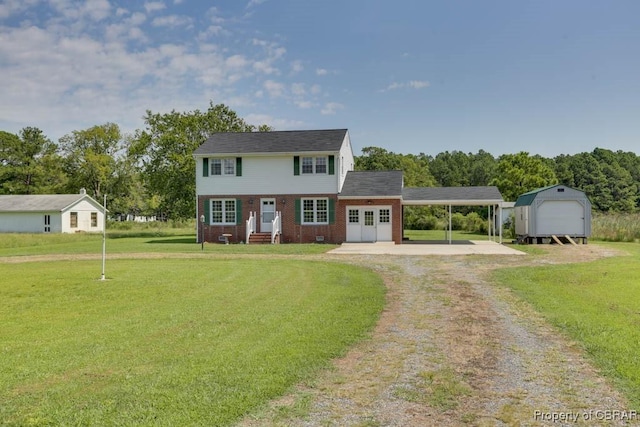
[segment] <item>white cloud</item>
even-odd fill
[[[152,22],[153,26],[164,27],[180,27],[187,26],[192,24],[192,20],[190,17],[178,15],[168,15],[154,18]]]
[[[406,88],[415,89],[417,90],[429,87],[431,84],[427,81],[413,80],[408,82],[393,82],[384,89],[383,89],[378,92],[384,92],[401,89]]]
[[[320,68],[316,69],[316,75],[321,76],[323,76],[328,74],[328,70]]]
[[[294,95],[298,96],[302,96],[306,94],[306,91],[304,83],[293,83],[291,86],[291,93]]]
[[[313,102],[309,101],[305,101],[299,100],[301,101],[294,101],[294,104],[298,107],[302,109],[309,109],[315,106],[315,105]]]
[[[313,84],[310,89],[310,93],[314,95],[317,95],[321,93],[321,86],[317,84]]]
[[[298,60],[296,60],[291,62],[291,69],[292,73],[296,74],[301,72],[305,69],[304,68],[302,61]]]
[[[285,86],[281,83],[276,82],[272,80],[266,80],[263,85],[264,89],[268,92],[271,97],[275,98],[283,96],[285,91]]]
[[[148,14],[149,13],[156,12],[162,10],[166,8],[166,5],[162,2],[157,1],[155,2],[147,2],[143,5]]]
[[[246,9],[248,9],[252,7],[257,6],[267,1],[268,0],[250,0],[246,7]]]
[[[321,114],[324,115],[332,115],[336,114],[338,110],[341,110],[345,108],[342,104],[335,102],[330,102],[325,104],[325,105],[321,110]]]

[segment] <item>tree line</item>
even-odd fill
[[[210,103],[206,111],[158,113],[147,111],[144,120],[145,127],[125,136],[117,124],[107,123],[80,130],[75,130],[54,142],[36,127],[25,127],[16,134],[0,131],[0,194],[50,194],[77,193],[82,187],[99,202],[107,193],[110,212],[140,215],[153,215],[175,220],[191,219],[195,214],[195,164],[192,154],[199,145],[216,132],[271,131],[271,127],[250,125],[226,105]],[[640,157],[632,152],[613,151],[597,148],[590,152],[546,158],[524,152],[495,156],[482,150],[476,153],[446,151],[434,156],[422,154],[398,154],[379,147],[365,147],[355,161],[355,170],[403,170],[407,187],[441,186],[477,186],[496,185],[506,201],[513,201],[522,193],[545,186],[560,183],[586,192],[595,210],[605,212],[632,212],[640,209]]]

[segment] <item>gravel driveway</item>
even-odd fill
[[[586,360],[579,348],[557,332],[507,290],[493,286],[488,280],[488,273],[493,269],[508,266],[586,261],[612,255],[610,250],[591,244],[577,247],[544,246],[545,255],[527,256],[434,256],[428,257],[364,255],[327,256],[331,259],[367,266],[382,275],[388,288],[387,305],[371,339],[353,348],[345,358],[335,361],[335,367],[313,383],[302,385],[257,416],[243,420],[242,426],[272,425],[295,426],[428,426],[617,425],[639,425],[638,420],[624,421],[605,419],[615,411],[630,411],[624,398],[609,385]]]

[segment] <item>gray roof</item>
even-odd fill
[[[0,212],[54,212],[61,211],[68,207],[85,198],[92,200],[89,196],[81,194],[64,194],[60,195],[0,195]]]
[[[226,132],[214,134],[195,150],[194,155],[223,154],[262,153],[318,152],[335,152],[339,151],[347,134],[347,129],[335,129],[331,130],[313,130],[258,132]]]
[[[406,204],[415,204],[434,205],[439,204],[466,205],[464,206],[474,205],[491,204],[503,201],[502,195],[496,186],[472,186],[468,187],[436,187],[414,188],[403,188],[403,202]]]
[[[346,176],[339,198],[360,198],[364,197],[373,198],[399,198],[402,196],[403,176],[403,171],[391,170],[393,171],[349,171]]]

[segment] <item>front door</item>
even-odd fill
[[[275,217],[275,198],[261,199],[260,224],[259,232],[272,232],[272,222]]]
[[[363,212],[362,238],[362,241],[367,242],[373,242],[377,241],[376,214],[376,210],[366,209]]]

